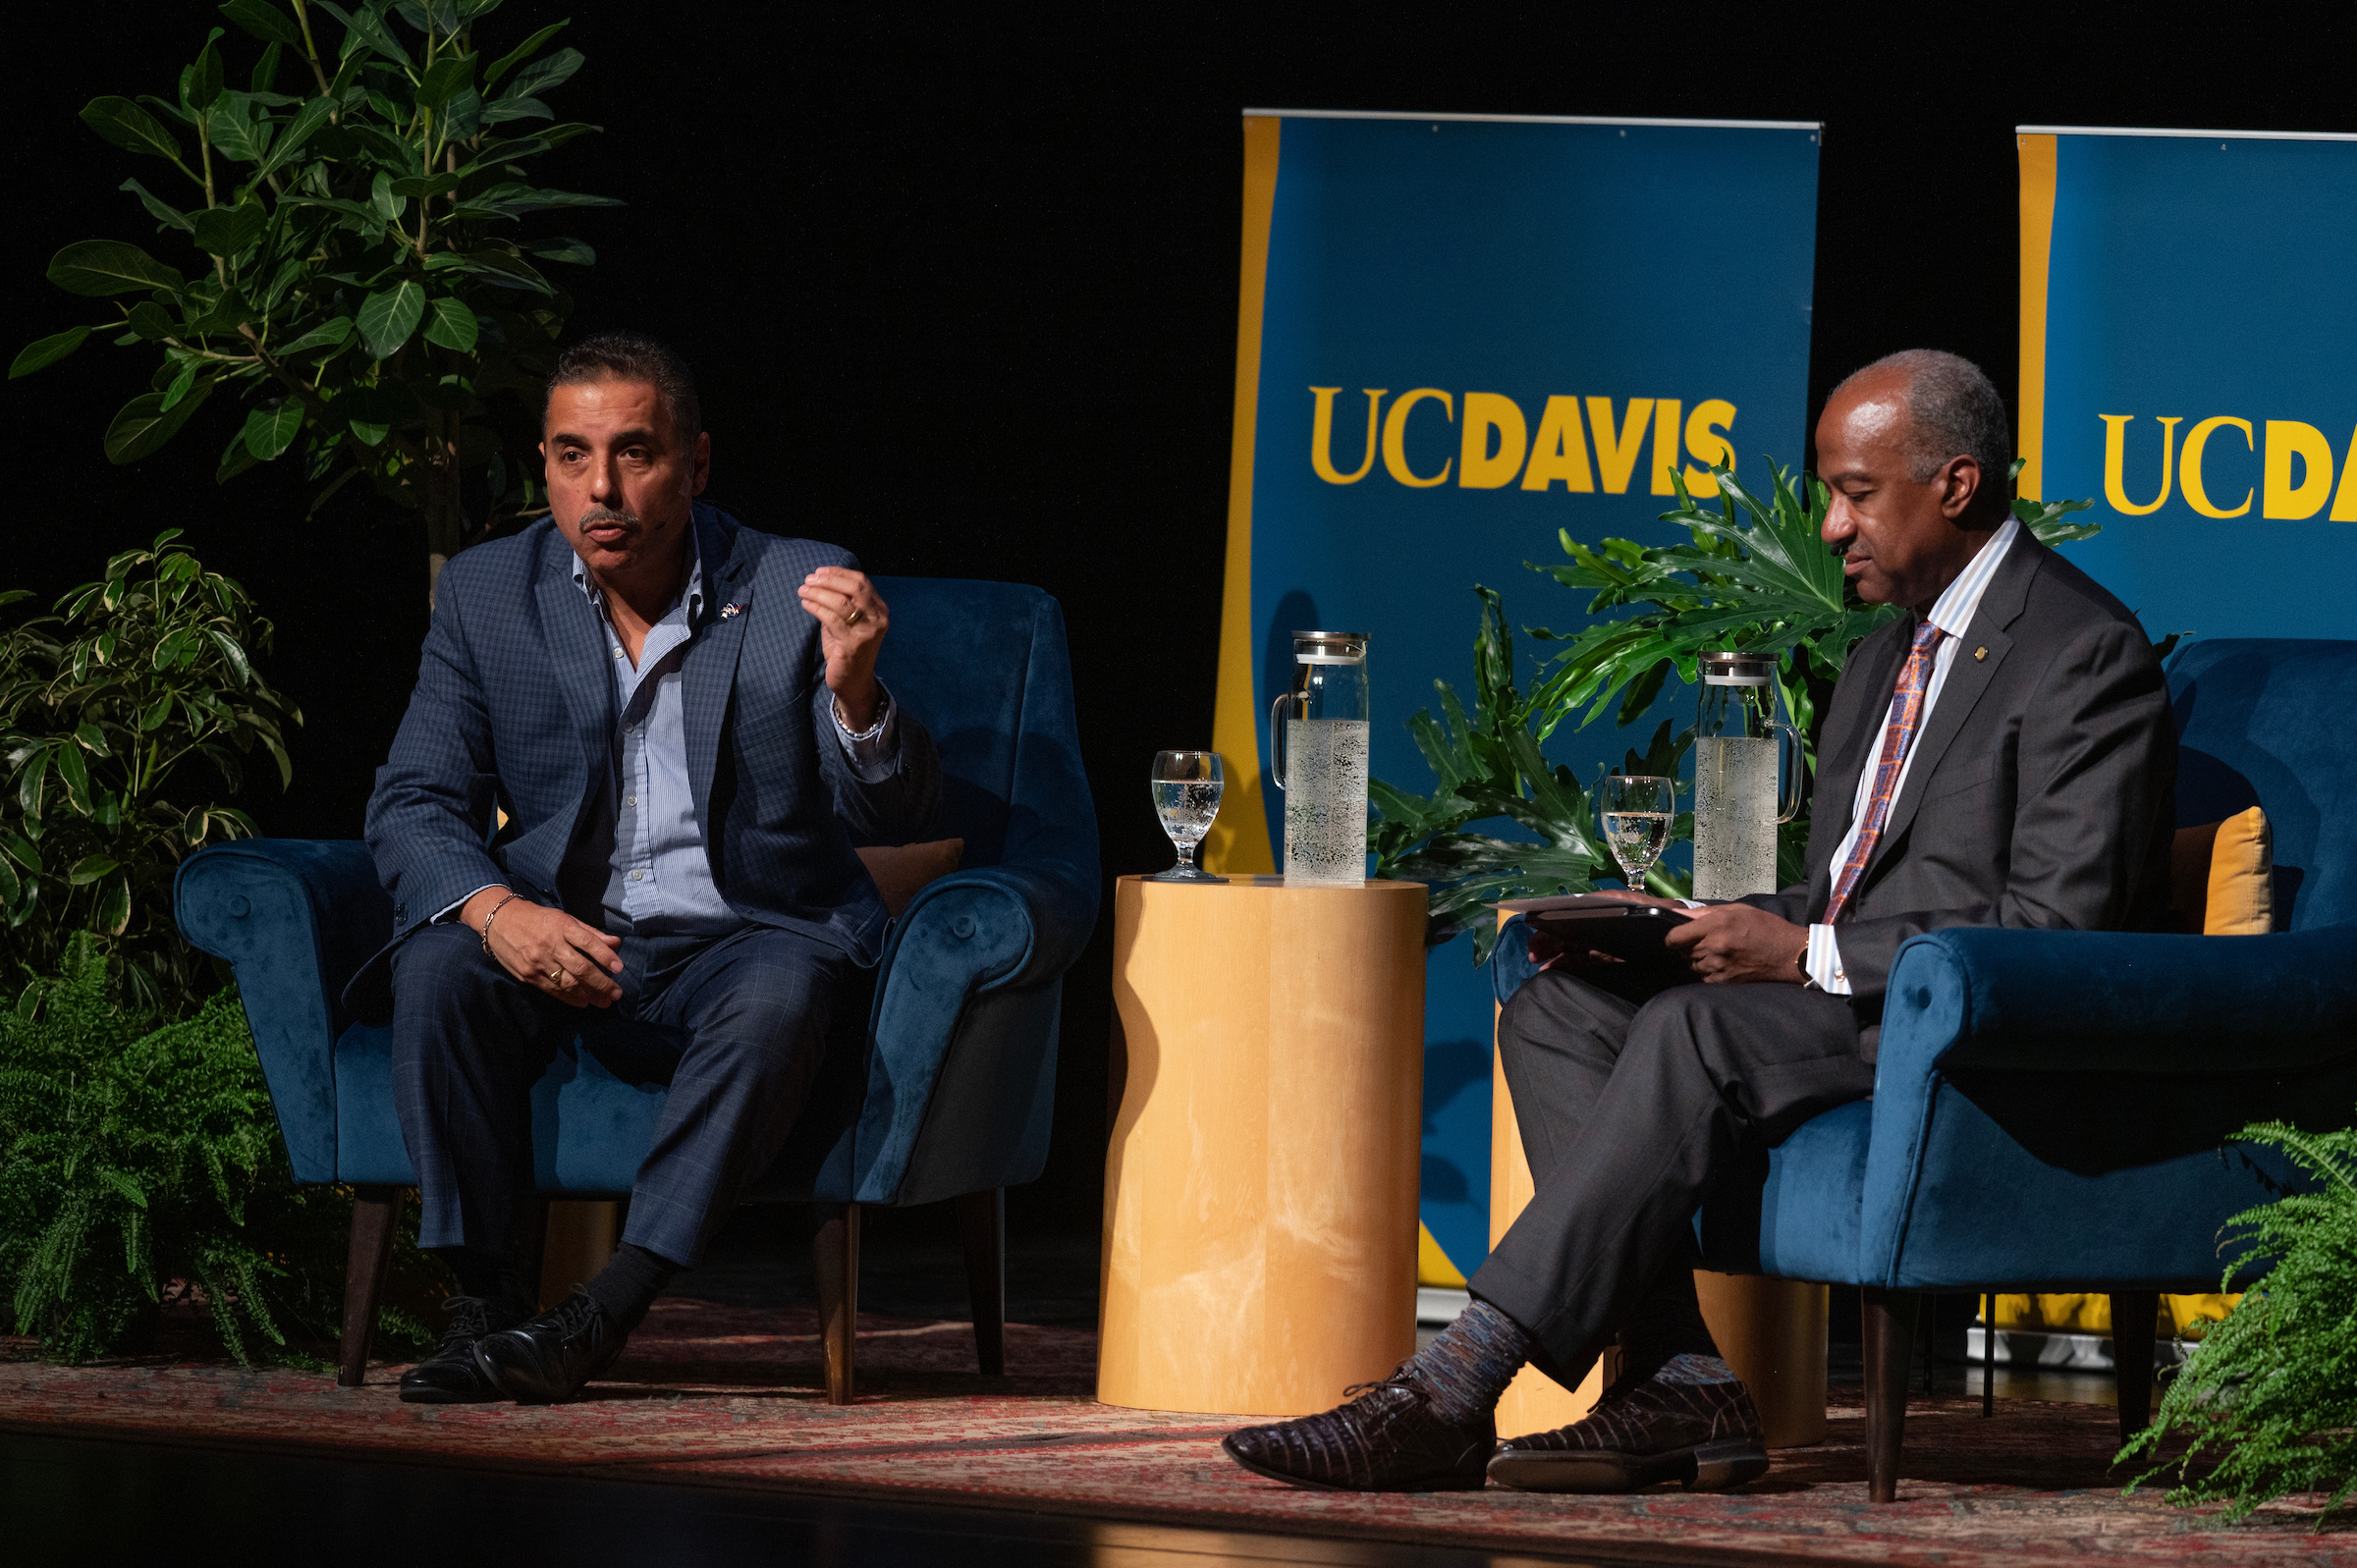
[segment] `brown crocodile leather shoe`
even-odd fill
[[[1508,1439],[1487,1465],[1490,1480],[1519,1489],[1589,1493],[1627,1493],[1664,1482],[1678,1482],[1690,1489],[1727,1490],[1763,1476],[1770,1467],[1760,1418],[1749,1394],[1740,1381],[1668,1382],[1657,1377],[1609,1387],[1590,1416],[1565,1428]]]
[[[1344,1390],[1355,1397],[1333,1411],[1269,1426],[1243,1429],[1224,1438],[1222,1447],[1241,1465],[1259,1475],[1306,1488],[1375,1491],[1479,1490],[1485,1484],[1485,1467],[1496,1444],[1494,1420],[1485,1414],[1476,1426],[1453,1426],[1434,1411],[1428,1395],[1403,1366],[1389,1379]]]

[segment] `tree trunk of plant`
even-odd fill
[[[441,570],[462,546],[466,527],[460,490],[460,473],[455,447],[446,442],[435,442],[425,464],[424,514],[427,534],[430,611]]]

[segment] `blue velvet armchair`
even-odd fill
[[[1095,818],[1078,752],[1069,656],[1059,605],[1036,588],[995,582],[878,577],[895,622],[878,671],[898,701],[937,739],[945,780],[939,837],[964,838],[961,868],[918,891],[888,933],[863,1054],[829,1060],[785,1152],[749,1197],[817,1205],[817,1272],[831,1400],[851,1398],[859,1206],[959,1201],[980,1361],[986,1374],[1003,1370],[1003,1190],[1040,1174],[1050,1135],[1063,976],[1092,933],[1101,896]],[[362,842],[259,839],[220,845],[189,858],[176,883],[176,919],[192,944],[232,962],[297,1179],[357,1189],[339,1380],[360,1381],[401,1192],[416,1182],[393,1113],[389,1029],[358,1023],[343,1007],[344,985],[393,926],[393,912]],[[533,1090],[533,1156],[541,1199],[625,1197],[651,1140],[665,1086],[618,1077],[576,1042],[565,1046]]]
[[[2157,1294],[2218,1288],[2222,1223],[2297,1182],[2287,1162],[2227,1140],[2238,1127],[2268,1116],[2323,1129],[2347,1125],[2357,1105],[2357,742],[2336,722],[2357,642],[2225,639],[2192,644],[2172,659],[2168,674],[2180,742],[2178,825],[2208,824],[2259,804],[2275,832],[2276,933],[2260,937],[2211,937],[1985,929],[1946,931],[1908,941],[1891,969],[1872,1098],[1815,1117],[1715,1191],[1695,1223],[1707,1269],[1863,1287],[1870,1493],[1879,1502],[1894,1496],[1913,1326],[1922,1292],[2110,1291],[2123,1435],[2149,1420]],[[1530,973],[1519,943],[1502,943],[1496,978],[1502,1000]]]

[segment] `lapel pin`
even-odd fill
[[[1977,662],[1985,661],[1988,653],[1986,646],[1981,646],[1975,648],[1974,657]]]
[[[746,607],[741,603],[732,603],[722,607],[719,613],[721,619],[725,621],[738,615]]]

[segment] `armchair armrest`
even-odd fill
[[[1515,913],[1501,927],[1490,959],[1492,988],[1496,1001],[1502,1006],[1511,999],[1527,981],[1541,970],[1531,961],[1528,952],[1528,924],[1525,916]]]
[[[1897,1074],[1914,1078],[1937,1068],[2155,1074],[2234,1071],[2275,1072],[2321,1063],[2357,1052],[2357,926],[2338,926],[2253,938],[2002,929],[1954,929],[1910,939],[1891,968],[1879,1054],[1878,1093]]]
[[[2176,1106],[2192,1093],[2205,1103],[2172,1136],[2213,1147],[2281,1091],[2269,1087],[2306,1069],[2357,1054],[2357,925],[2255,937],[2213,937],[1978,928],[1946,930],[1908,940],[1892,965],[1879,1046],[1861,1221],[1866,1269],[1894,1268],[1932,1133],[1935,1104],[1953,1073],[1977,1082],[1983,1097],[1997,1081],[2011,1112],[2048,1108],[2011,1134],[2047,1146],[2040,1158],[2056,1163],[2062,1139],[2096,1138],[2122,1147],[2123,1102]],[[2094,1161],[2085,1175],[2124,1158],[2137,1164],[2191,1152],[2163,1140],[2139,1154]],[[2090,1081],[2112,1086],[2100,1104],[2055,1103],[2055,1094],[2085,1095]],[[2241,1080],[2251,1092],[2226,1089],[2220,1078]]]
[[[911,941],[922,946],[938,941],[945,929],[960,946],[972,939],[955,930],[961,913],[989,930],[989,940],[973,952],[999,955],[987,961],[989,986],[1029,986],[1059,977],[1076,960],[1095,927],[1099,896],[1093,881],[1085,886],[1057,863],[1017,860],[953,872],[926,885],[913,896],[895,925],[878,967],[879,999]]]
[[[873,1044],[854,1155],[859,1187],[897,1186],[878,1165],[904,1161],[916,1140],[970,998],[980,993],[1045,987],[1058,980],[1077,956],[1096,923],[1096,890],[1079,888],[1056,866],[1018,862],[953,873],[923,888],[895,923],[880,963],[870,1029]]]
[[[297,1180],[310,1182],[335,1180],[335,1090],[332,1055],[334,1042],[351,1022],[340,1001],[345,983],[391,932],[393,910],[363,842],[251,839],[209,847],[185,860],[175,880],[175,921],[194,946],[231,962]]]

